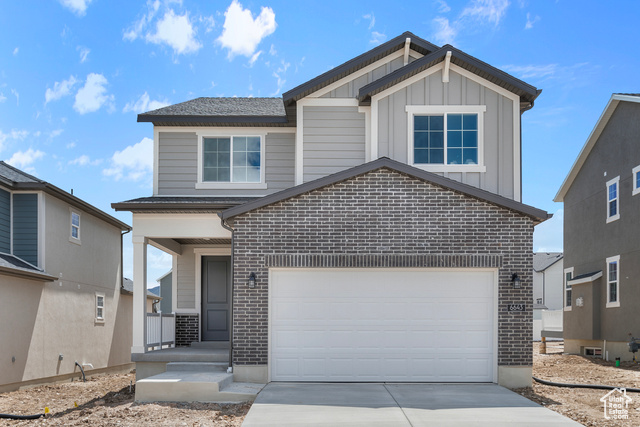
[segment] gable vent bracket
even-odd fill
[[[409,62],[409,54],[410,48],[411,38],[407,37],[405,41],[404,52],[404,66],[406,66]]]
[[[448,83],[449,81],[449,75],[451,60],[452,53],[451,51],[447,51],[445,59],[444,70],[443,68],[442,78],[442,82],[444,83]]]

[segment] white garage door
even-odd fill
[[[493,382],[495,369],[494,350],[494,272],[485,270],[467,270],[451,271],[414,269],[272,269],[270,277],[270,372],[272,381],[373,381],[416,382]]]

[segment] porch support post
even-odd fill
[[[133,295],[133,340],[131,353],[144,353],[146,350],[146,326],[147,321],[146,317],[146,293],[147,271],[147,247],[148,239],[143,236],[134,236],[132,237],[133,247],[133,284],[134,288]]]

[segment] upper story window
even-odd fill
[[[78,212],[71,210],[70,213],[70,236],[69,240],[74,243],[79,243],[81,242],[80,238],[81,236],[80,232],[81,228],[81,216]]]
[[[632,195],[636,195],[636,194],[640,193],[640,165],[633,168],[632,173]]]
[[[606,259],[607,267],[607,298],[606,307],[620,307],[619,284],[619,267],[620,255],[612,257]]]
[[[235,136],[199,136],[199,167],[197,188],[221,189],[226,188],[266,188],[264,177],[264,136]]]
[[[606,183],[607,193],[607,223],[617,220],[620,216],[619,211],[619,176],[611,180]]]
[[[98,322],[104,322],[105,319],[104,315],[105,299],[105,295],[102,293],[96,293],[95,296],[96,297],[95,302],[95,309],[96,307],[95,316],[95,321]]]
[[[571,310],[572,306],[572,287],[569,282],[573,276],[573,268],[568,268],[564,270],[564,278],[565,300],[565,305],[564,303],[565,310]]]
[[[409,164],[432,172],[446,171],[453,172],[457,171],[478,172],[485,172],[483,149],[483,114],[487,107],[482,106],[407,106],[406,110],[409,114]]]

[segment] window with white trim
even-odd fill
[[[606,259],[607,267],[607,299],[606,306],[607,308],[620,306],[620,281],[619,283],[620,272],[619,267],[620,255],[612,257]]]
[[[264,181],[264,137],[260,135],[202,135],[199,140],[199,147],[198,182],[195,188],[266,188]]]
[[[487,107],[483,106],[407,106],[406,110],[409,114],[409,164],[430,171],[458,171],[481,172],[485,171],[483,160],[483,114]]]
[[[632,195],[635,195],[640,193],[640,165],[639,165],[632,169]]]
[[[78,212],[71,210],[70,213],[70,241],[76,243],[80,243],[81,239],[81,216]]]
[[[105,318],[104,316],[105,300],[105,295],[102,293],[96,293],[95,296],[95,318],[96,322],[104,322]]]
[[[617,220],[620,216],[619,209],[619,176],[614,178],[606,183],[607,193],[607,223]]]
[[[572,285],[568,282],[572,279],[574,270],[572,266],[571,268],[564,269],[564,287],[565,305],[564,303],[565,310],[571,310],[572,306]]]

